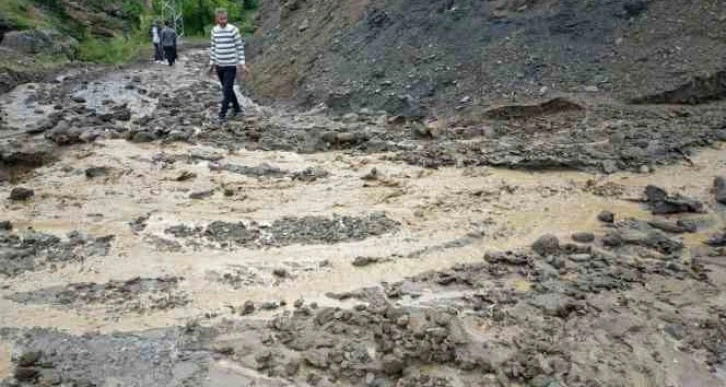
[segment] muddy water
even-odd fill
[[[53,234],[65,234],[75,230],[94,235],[115,234],[111,255],[20,275],[4,281],[0,294],[0,327],[42,326],[63,328],[73,332],[131,330],[177,325],[213,310],[224,312],[249,300],[259,302],[284,300],[289,304],[300,297],[323,304],[339,303],[325,296],[328,292],[338,293],[394,281],[427,270],[447,268],[456,263],[480,261],[485,251],[525,246],[544,233],[554,233],[566,241],[574,231],[603,232],[595,216],[606,208],[621,217],[651,218],[649,213],[636,201],[648,183],[694,197],[713,207],[711,187],[714,176],[726,172],[726,154],[720,149],[703,150],[690,164],[664,167],[651,174],[620,173],[606,177],[576,172],[522,172],[490,168],[430,170],[388,161],[384,155],[359,156],[334,152],[312,155],[278,152],[227,151],[188,145],[138,145],[115,139],[64,152],[61,162],[37,170],[23,184],[36,190],[35,200],[19,204],[2,199],[3,218],[11,221],[19,231],[28,227]],[[358,241],[324,245],[221,249],[185,247],[177,252],[161,251],[148,241],[153,237],[174,239],[163,231],[173,225],[203,226],[214,221],[254,221],[266,225],[284,217],[348,215],[362,216],[381,211],[401,224],[397,232]],[[79,311],[52,305],[21,305],[3,298],[11,294],[78,282],[100,282],[167,275],[185,277],[179,286],[193,301],[184,307],[147,314],[111,313],[102,306],[91,306]],[[156,103],[154,97],[133,91],[142,86],[150,91],[180,88],[205,77],[200,64],[190,63],[184,56],[172,70],[160,66],[110,74],[71,92],[84,98],[88,107],[102,110],[106,99],[128,104],[134,115],[148,114]],[[153,156],[163,153],[169,156],[217,152],[224,158],[218,164],[230,163],[252,167],[266,163],[292,173],[314,166],[328,171],[331,176],[311,182],[294,181],[289,177],[251,177],[220,170],[210,161],[163,163]],[[26,102],[28,93],[50,85],[22,86],[0,100],[11,126],[21,127],[44,116],[33,112],[40,107]],[[242,268],[252,278],[242,287],[233,287],[213,279]],[[724,224],[724,213],[717,213],[711,229],[683,237],[690,246],[698,246],[712,230]],[[297,125],[319,125],[314,116],[279,115],[279,121]],[[110,175],[88,179],[83,170],[96,165],[110,167]],[[385,258],[385,262],[363,267],[351,265],[357,256]],[[279,113],[244,100],[249,112],[273,116]],[[134,233],[128,223],[149,213],[146,229]],[[199,200],[189,198],[190,193],[214,189],[212,197]],[[175,180],[184,171],[196,173],[196,178],[181,182]],[[272,272],[282,268],[291,273],[290,278],[276,279]],[[380,178],[373,181],[360,179],[375,167]],[[8,197],[10,187],[2,186],[0,197]],[[231,198],[222,194],[226,188],[236,192]],[[525,292],[529,284],[520,282],[516,286]]]
[[[220,150],[182,145],[138,145],[117,139],[67,153],[59,164],[39,169],[24,184],[36,190],[36,199],[26,204],[4,203],[4,216],[19,229],[27,227],[59,235],[77,230],[96,235],[115,234],[113,248],[109,257],[94,257],[50,271],[29,272],[6,281],[2,295],[76,282],[101,282],[168,275],[185,277],[180,287],[193,299],[191,305],[148,315],[111,315],[103,308],[88,308],[81,312],[45,305],[19,305],[5,299],[0,300],[0,326],[40,325],[77,331],[96,330],[127,330],[174,325],[211,310],[225,311],[227,305],[238,306],[247,301],[293,301],[300,297],[323,304],[338,302],[324,296],[328,292],[342,292],[397,280],[429,269],[444,269],[456,263],[479,261],[485,251],[526,246],[543,233],[553,233],[566,240],[576,231],[602,232],[596,215],[605,208],[621,217],[651,218],[640,204],[627,199],[639,199],[644,186],[651,183],[712,203],[710,188],[715,171],[724,170],[726,157],[721,150],[706,150],[694,159],[694,166],[670,166],[648,175],[622,174],[601,177],[575,172],[532,173],[493,169],[443,169],[432,171],[380,160],[383,156],[353,156],[335,153],[307,155],[279,152],[250,152],[222,153],[224,163],[252,166],[267,163],[290,172],[316,166],[330,172],[330,176],[310,183],[293,181],[288,177],[256,178],[210,169],[210,161],[180,162],[163,166],[150,160],[155,154],[182,155]],[[162,230],[176,224],[204,225],[217,220],[268,223],[286,216],[329,215],[333,214],[362,216],[381,210],[402,224],[397,232],[360,241],[335,244],[220,250],[205,247],[174,252],[158,251],[145,237],[173,238]],[[212,280],[210,274],[228,272],[238,266],[257,272],[258,282],[237,289]],[[393,257],[389,261],[365,267],[355,267],[351,263],[356,256]],[[594,180],[596,186],[617,186],[621,192],[615,197],[594,195],[589,188]],[[135,235],[127,223],[147,213],[151,214],[146,229]],[[109,176],[88,179],[82,171],[91,166],[111,167]],[[189,192],[217,189],[212,197],[200,200],[189,199]],[[271,273],[276,268],[286,268],[293,276],[277,283]],[[434,248],[469,235],[477,235],[461,246]],[[361,179],[373,166],[379,171],[379,181],[368,182]],[[174,180],[183,171],[195,172],[197,178],[182,183]],[[709,232],[687,236],[686,243],[699,245]],[[237,191],[231,198],[222,195],[222,186]],[[7,198],[9,187],[3,187],[0,196]],[[688,173],[688,182],[679,178]]]

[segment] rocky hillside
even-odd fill
[[[385,109],[392,113],[413,116],[467,111],[503,101],[526,100],[558,92],[577,93],[631,100],[668,102],[675,95],[677,102],[694,102],[724,97],[723,70],[726,57],[726,9],[719,0],[693,0],[686,6],[678,0],[488,0],[267,0],[261,4],[258,34],[249,44],[254,67],[253,89],[260,98],[280,99],[311,105],[322,102],[343,111],[364,108]],[[695,89],[677,89],[701,78]]]
[[[139,22],[139,16],[147,5],[145,0],[1,0],[0,5],[0,94],[9,91],[17,84],[41,79],[69,63],[72,59],[77,59],[83,43],[96,38],[107,38],[128,36]]]

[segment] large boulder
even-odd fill
[[[76,54],[79,42],[74,38],[56,31],[48,29],[32,29],[34,30],[15,31],[11,31],[4,34],[1,45],[5,47],[29,54],[39,54],[62,55],[72,57]]]
[[[5,33],[14,29],[14,27],[10,21],[4,18],[2,14],[0,14],[0,42],[2,42]]]
[[[714,192],[716,200],[720,203],[726,205],[726,177],[719,176],[714,179]]]

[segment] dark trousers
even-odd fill
[[[235,113],[242,112],[234,90],[234,86],[237,70],[236,66],[224,66],[226,67],[217,66],[216,69],[219,80],[222,86],[223,98],[221,109],[219,115],[222,118],[226,117],[230,102]]]
[[[160,43],[154,43],[154,60],[156,61],[160,61],[164,60],[164,56],[162,48]]]
[[[167,61],[170,66],[174,65],[176,58],[176,47],[172,46],[164,46],[164,54]]]

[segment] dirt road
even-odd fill
[[[726,156],[719,142],[682,161],[637,172],[530,171],[465,165],[430,168],[401,161],[400,150],[418,143],[404,139],[379,151],[338,145],[346,130],[386,131],[387,119],[374,113],[335,118],[320,110],[303,113],[258,106],[246,99],[247,117],[221,126],[208,123],[215,110],[216,84],[203,75],[204,62],[192,50],[171,71],[164,66],[130,69],[89,80],[22,86],[0,97],[4,140],[25,142],[69,140],[52,151],[54,161],[32,170],[16,167],[0,187],[3,220],[13,229],[0,232],[0,373],[5,385],[132,386],[329,385],[412,386],[530,385],[535,386],[719,386],[726,383],[726,297],[721,241],[703,244],[724,229],[726,212],[713,193],[714,177],[726,173]],[[652,184],[670,192],[669,200],[644,202],[644,188]],[[650,210],[665,202],[681,206],[665,216]],[[307,133],[332,133],[332,141],[311,140]],[[17,187],[33,189],[33,197],[20,199]],[[54,101],[72,99],[72,108]],[[613,212],[614,224],[601,211]]]

